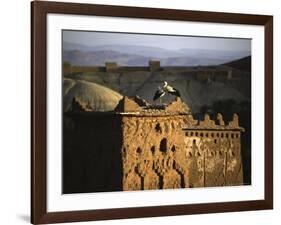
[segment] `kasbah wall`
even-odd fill
[[[238,117],[235,113],[232,121],[225,125],[221,114],[218,114],[217,121],[211,120],[207,114],[203,121],[198,121],[193,118],[187,105],[178,98],[171,103],[161,108],[156,108],[145,104],[145,101],[135,101],[125,96],[119,103],[115,110],[114,115],[120,119],[121,133],[121,142],[119,147],[122,172],[120,177],[121,181],[121,189],[125,191],[134,190],[165,189],[181,188],[204,187],[236,185],[243,185],[243,170],[241,160],[241,134],[244,130],[238,125]],[[105,174],[105,176],[110,176],[110,174]],[[114,191],[114,186],[110,188]]]
[[[235,69],[225,66],[213,66],[213,68],[201,67],[187,67],[169,66],[163,67],[160,65],[160,61],[154,60],[150,60],[147,66],[120,66],[115,62],[106,62],[104,66],[77,66],[73,65],[69,62],[64,62],[63,67],[64,75],[76,74],[83,73],[88,73],[86,72],[94,73],[99,72],[100,74],[104,74],[108,76],[110,72],[122,74],[123,73],[137,71],[155,72],[156,71],[187,71],[191,74],[198,80],[206,80],[207,78],[221,80],[229,80],[238,75],[234,70]]]

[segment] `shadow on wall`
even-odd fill
[[[64,114],[63,161],[63,194],[74,193],[79,193],[109,191],[122,191],[122,169],[120,147],[121,146],[122,134],[120,124],[120,117],[113,117],[112,115],[104,114],[100,114],[97,116],[92,116],[90,120],[87,116],[79,115],[72,115],[71,118]]]

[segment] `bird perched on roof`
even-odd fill
[[[170,94],[175,96],[180,97],[180,92],[176,89],[173,87],[169,85],[168,84],[165,80],[164,83],[163,87],[158,87],[158,89],[155,94],[153,98],[153,101],[157,100],[159,97],[160,101],[160,105],[161,104],[161,100],[162,98],[166,93],[166,92]]]
[[[159,86],[158,89],[155,94],[153,98],[153,101],[157,100],[159,97],[160,101],[160,105],[161,104],[161,100],[162,98],[165,94],[165,92],[163,88]]]
[[[180,97],[180,92],[176,89],[173,87],[169,85],[168,84],[165,80],[164,82],[164,84],[163,88],[165,92],[169,92],[168,93],[178,97]]]

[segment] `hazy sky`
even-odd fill
[[[97,32],[89,31],[91,32],[81,31],[63,31],[63,41],[68,42],[80,44],[92,47],[102,45],[132,45],[149,46],[158,47],[166,49],[175,50],[186,48],[199,49],[206,49],[238,51],[251,51],[251,39],[242,39],[220,38],[197,37],[181,36],[173,36],[155,35],[133,34],[123,33]]]

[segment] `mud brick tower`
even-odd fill
[[[124,191],[158,189],[188,188],[217,186],[238,185],[243,185],[243,170],[241,160],[241,133],[245,130],[239,126],[237,114],[233,115],[233,120],[226,124],[219,113],[216,120],[211,120],[207,114],[203,120],[195,120],[192,115],[188,106],[178,97],[169,104],[153,105],[138,97],[131,99],[125,96],[119,102],[114,111],[102,112],[95,112],[77,100],[73,100],[72,112],[66,116],[72,120],[69,126],[74,127],[63,133],[69,137],[64,139],[64,151],[65,157],[64,170],[69,172],[65,175],[66,188],[63,193],[111,191]]]

